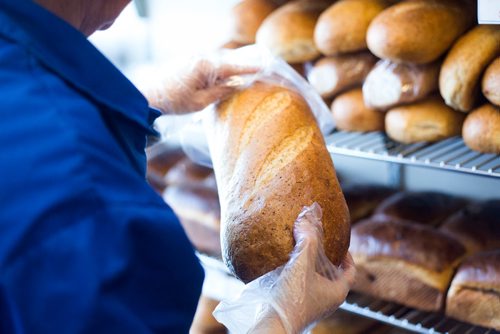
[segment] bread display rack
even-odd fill
[[[330,153],[397,163],[418,166],[431,167],[500,178],[500,155],[479,153],[468,148],[460,137],[455,137],[434,143],[427,143],[423,142],[412,144],[401,144],[390,139],[384,134],[380,132],[355,132],[337,131],[325,138]]]

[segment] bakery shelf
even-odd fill
[[[470,325],[447,318],[438,313],[424,312],[393,303],[384,301],[360,294],[351,292],[344,303],[340,307],[340,309],[379,321],[415,333],[438,334],[499,334],[500,332],[493,330]],[[244,287],[243,283],[230,274],[228,270],[220,260],[201,254],[197,254],[205,270],[206,275],[203,294],[219,300],[236,297]]]
[[[470,150],[459,136],[434,143],[401,144],[391,140],[383,132],[354,132],[336,131],[325,138],[329,152],[333,154],[337,154],[418,166],[432,167],[478,175],[482,175],[500,178],[500,155],[490,154],[484,154]]]

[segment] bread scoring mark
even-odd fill
[[[241,148],[247,147],[256,132],[268,122],[272,120],[292,103],[292,98],[288,92],[278,91],[264,98],[252,111],[249,116],[245,121],[244,127],[241,131],[242,134],[238,146],[238,152],[241,152]]]
[[[277,176],[279,171],[291,163],[300,154],[308,147],[312,139],[314,132],[313,128],[310,126],[305,126],[298,129],[291,135],[285,138],[283,141],[273,148],[263,161],[256,177],[254,189],[260,189],[263,185],[268,184],[271,180]]]

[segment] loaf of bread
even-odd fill
[[[484,74],[482,81],[482,91],[485,97],[493,104],[500,107],[500,56],[497,57],[487,68]]]
[[[325,0],[312,1],[310,0],[298,0],[286,4],[276,10],[264,20],[257,32],[256,43],[267,47],[274,54],[282,58],[289,63],[300,63],[315,60],[320,54],[315,45],[313,36],[314,34],[314,28],[319,15],[332,2]]]
[[[387,60],[380,60],[368,75],[363,85],[363,96],[366,104],[371,107],[378,109],[385,110],[401,104],[405,104],[419,101],[438,89],[440,62],[434,62],[429,64],[419,65],[415,65],[399,63],[394,63]]]
[[[489,104],[485,104],[471,112],[467,117],[463,125],[462,134],[465,144],[475,151],[486,153],[500,154],[500,107]]]
[[[359,53],[339,56],[326,57],[317,61],[308,73],[307,78],[310,83],[321,96],[327,99],[332,97],[345,90],[361,85],[370,71],[376,63],[376,59],[370,52],[363,52]]]
[[[221,206],[221,232],[223,257],[230,270],[244,282],[248,282],[286,263],[294,246],[293,229],[294,223],[303,207],[317,202],[323,210],[324,245],[325,253],[334,264],[339,265],[347,252],[349,241],[349,220],[348,209],[336,177],[334,167],[315,119],[305,100],[296,92],[281,86],[258,82],[219,104],[206,120],[209,145],[217,181]]]
[[[389,137],[402,143],[412,143],[424,141],[432,142],[455,136],[460,135],[465,116],[464,114],[454,110],[446,105],[440,97],[433,96],[422,101],[407,105],[392,108],[387,113],[385,119],[385,129]]]
[[[349,210],[351,220],[351,224],[370,215],[379,204],[388,197],[395,193],[394,189],[382,186],[370,185],[353,185],[342,187],[342,188]]]
[[[447,104],[457,110],[468,112],[476,106],[478,100],[480,88],[480,79],[485,69],[500,53],[500,26],[494,25],[479,25],[460,38],[453,46],[447,55],[443,63],[440,74],[439,83],[441,94]]]
[[[476,252],[496,249],[500,249],[500,200],[491,200],[484,202],[479,202],[470,204],[447,219],[439,229],[460,241],[465,247],[470,255]]]
[[[392,218],[406,220],[432,226],[436,226],[440,224],[452,214],[463,208],[467,204],[465,200],[445,194],[427,191],[421,192],[402,192],[395,194],[383,201],[375,211],[374,215],[385,219]]]
[[[231,40],[244,44],[251,44],[255,43],[255,38],[257,31],[264,19],[278,7],[276,3],[271,0],[243,0],[238,3],[232,8],[230,17],[231,27]]]
[[[316,25],[314,33],[314,38],[317,48],[325,55],[334,55],[359,51],[367,49],[366,40],[366,35],[368,27],[372,20],[381,12],[393,2],[389,0],[342,0],[335,3],[323,12],[320,16]]]
[[[446,308],[446,314],[453,318],[473,324],[498,330],[500,329],[500,248],[493,251],[475,254],[465,260],[461,265],[451,284],[447,297]]]
[[[456,240],[430,226],[398,221],[364,220],[353,226],[350,250],[357,268],[356,280],[353,289],[379,298],[399,303],[426,311],[437,311],[443,308],[447,290],[454,272],[465,252],[463,246]]]
[[[361,88],[356,88],[337,96],[333,102],[331,107],[333,118],[338,129],[349,131],[382,131],[384,128],[384,114],[376,109],[367,107],[364,102]]]
[[[435,61],[446,52],[453,42],[475,22],[475,11],[471,1],[439,0],[416,0],[401,2],[386,9],[371,22],[367,34],[367,44],[370,51],[378,57],[396,62],[405,62],[421,64]]]
[[[225,334],[228,332],[226,328],[214,318],[213,313],[215,309],[220,302],[207,296],[202,295],[199,300],[197,309],[189,332],[189,334]]]
[[[187,157],[185,157],[179,161],[167,172],[165,176],[165,180],[168,185],[174,185],[196,183],[202,183],[213,173],[212,169],[197,164]]]
[[[163,195],[164,200],[173,210],[178,217],[188,237],[198,251],[207,254],[215,256],[220,256],[221,252],[220,241],[220,208],[217,190],[202,185],[190,184],[185,184],[168,187]]]

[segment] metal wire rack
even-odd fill
[[[337,131],[325,138],[330,153],[366,158],[412,165],[432,167],[500,178],[500,155],[479,153],[468,148],[460,137],[455,137],[434,143],[428,143],[424,142],[412,144],[402,144],[391,140],[384,134],[380,132],[353,132]]]
[[[424,312],[393,303],[384,301],[368,296],[351,292],[344,303],[340,307],[340,309],[379,321],[412,332],[430,334],[499,334],[500,332],[491,329],[487,329],[459,322],[445,317],[441,313]],[[228,270],[220,260],[212,258],[202,254],[197,254],[206,272],[206,278],[203,290],[204,294],[220,300],[233,297],[239,294],[243,288],[243,283],[230,274]]]

